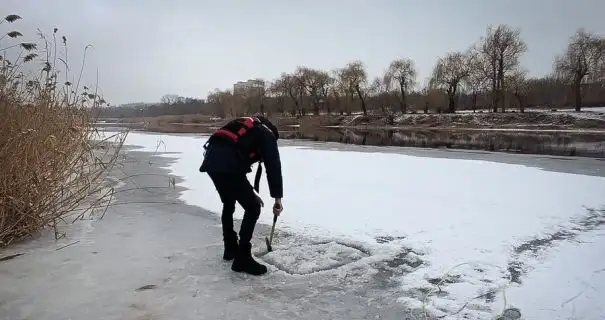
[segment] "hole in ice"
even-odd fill
[[[505,310],[500,318],[503,320],[516,320],[521,318],[521,313],[519,309],[515,308],[509,308]]]
[[[332,242],[313,244],[302,244],[283,249],[277,250],[266,254],[262,257],[265,262],[270,264],[281,270],[290,274],[303,275],[321,271],[325,271],[335,269],[358,260],[369,255],[358,249],[333,241]]]

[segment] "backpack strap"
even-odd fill
[[[259,119],[255,117],[242,117],[232,120],[217,130],[212,134],[203,146],[203,150],[207,150],[208,146],[212,143],[212,141],[218,138],[226,139],[230,141],[235,144],[238,144],[240,138],[245,135],[248,131],[256,126],[262,125]]]
[[[254,189],[255,189],[258,194],[259,192],[260,185],[260,181],[262,174],[262,163],[259,161],[257,169],[255,176],[254,183]]]
[[[245,135],[248,131],[261,123],[259,119],[251,117],[241,117],[228,123],[224,126],[216,131],[212,136],[222,136],[227,138],[237,143],[240,138]]]

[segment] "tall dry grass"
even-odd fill
[[[58,29],[54,29],[51,38],[39,32],[35,42],[23,42],[21,32],[3,27],[16,25],[21,18],[17,15],[8,15],[0,23],[0,50],[2,54],[0,64],[0,248],[50,227],[55,229],[55,236],[60,236],[56,226],[68,216],[73,214],[82,215],[112,194],[104,188],[103,180],[117,160],[118,153],[126,135],[97,139],[93,139],[96,133],[93,127],[92,111],[106,103],[94,91],[80,84],[83,67],[75,80],[68,72],[67,37],[57,38]]]

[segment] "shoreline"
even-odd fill
[[[374,126],[325,126],[322,128],[346,129],[363,131],[361,130],[384,131],[413,131],[420,132],[424,131],[449,132],[461,131],[460,132],[468,131],[503,132],[514,132],[543,133],[576,133],[580,134],[584,133],[597,134],[601,134],[605,135],[605,129],[573,129],[559,128],[555,129],[539,128],[508,128],[504,127],[500,128],[483,128],[461,127],[414,127],[392,126],[386,126],[382,127]]]
[[[325,127],[320,129],[304,127],[290,127],[285,130],[282,125],[280,132],[282,140],[298,140],[324,142],[334,142],[346,144],[370,146],[382,146],[458,150],[462,151],[469,150],[506,153],[513,154],[531,154],[536,155],[599,158],[605,159],[605,130],[567,129],[554,130],[510,129],[483,128],[473,129],[452,128],[444,129],[435,128],[419,129],[397,129],[387,130],[375,127],[356,128],[339,126]],[[164,134],[195,134],[206,136],[215,131],[212,127],[205,125],[163,125],[161,126],[131,126],[131,131]],[[97,127],[102,130],[108,130],[128,127],[111,123],[107,123]]]
[[[474,131],[556,133],[583,133],[605,134],[605,108],[600,108],[587,109],[581,112],[575,112],[568,110],[551,111],[543,110],[528,110],[522,113],[515,109],[505,113],[479,112],[475,113],[463,111],[452,113],[414,113],[386,115],[370,113],[366,116],[355,113],[348,115],[307,115],[303,116],[271,115],[266,115],[281,130],[286,131],[293,128],[300,128],[311,131],[333,128],[339,128],[352,130],[401,131]],[[161,115],[149,117],[117,118],[102,118],[98,120],[105,125],[118,124],[127,126],[142,127],[154,130],[173,130],[181,132],[197,132],[210,130],[218,127],[228,120],[200,114],[184,114],[180,115]]]
[[[415,131],[420,132],[424,131],[447,132],[463,131],[492,132],[556,133],[594,134],[605,135],[605,128],[601,129],[567,128],[562,127],[558,128],[520,127],[475,128],[473,127],[434,127],[412,126],[370,126],[358,125],[354,126],[340,125],[328,125],[316,127],[316,129],[345,129],[357,131],[398,131],[402,132],[409,131]],[[216,124],[184,123],[169,123],[168,126],[150,126],[151,128],[146,127],[140,123],[131,123],[132,127],[138,130],[153,132],[156,130],[167,130],[161,132],[172,133],[208,133],[220,126]],[[128,124],[114,123],[94,123],[98,127],[129,127]],[[171,126],[186,128],[193,128],[189,131],[185,130],[171,131]],[[281,127],[288,128],[299,129],[301,125],[284,125]],[[196,130],[195,128],[204,129],[202,130]]]

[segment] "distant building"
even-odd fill
[[[234,84],[233,87],[233,92],[235,95],[242,94],[253,93],[257,93],[258,95],[259,90],[264,90],[265,88],[265,81],[261,79],[257,78],[258,79],[252,79],[245,81],[240,81]]]

